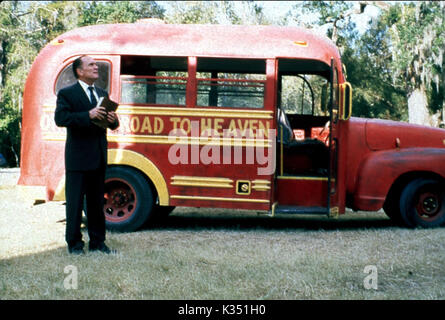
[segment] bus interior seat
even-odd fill
[[[306,138],[303,140],[295,140],[293,131],[289,121],[284,111],[280,108],[278,108],[277,118],[278,126],[278,132],[277,141],[279,145],[281,142],[281,134],[283,137],[283,168],[285,174],[296,175],[296,174],[323,175],[327,174],[327,170],[329,163],[329,148],[320,139]],[[277,152],[278,157],[281,155]]]

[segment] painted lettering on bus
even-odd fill
[[[179,131],[186,135],[190,135],[192,128],[191,123],[196,121],[199,125],[199,131],[202,136],[217,136],[222,137],[227,135],[231,137],[240,138],[268,138],[270,126],[270,122],[256,119],[235,119],[213,118],[200,118],[194,119],[187,117],[173,117],[163,118],[156,116],[147,116],[131,115],[133,116],[119,115],[121,125],[117,133],[126,134],[144,135],[149,134],[168,134],[172,131],[176,132]]]
[[[63,133],[66,131],[64,127],[59,127],[55,124],[54,117],[54,112],[43,112],[40,119],[40,127],[42,132],[57,133]]]
[[[133,135],[167,135],[171,132],[179,132],[183,135],[190,135],[192,128],[192,123],[198,124],[198,129],[201,137],[222,137],[264,139],[269,139],[270,121],[255,119],[236,119],[214,118],[202,118],[192,119],[188,117],[166,117],[142,115],[119,115],[120,126],[115,132],[116,134]],[[60,133],[65,132],[65,129],[56,126],[54,120],[54,112],[44,112],[41,117],[40,121],[41,131],[51,133]]]
[[[164,129],[164,122],[162,118],[158,117],[152,117],[148,116],[142,117],[135,116],[131,117],[127,117],[119,116],[120,121],[122,129],[125,133],[142,134],[161,134]]]

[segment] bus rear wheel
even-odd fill
[[[106,221],[106,226],[108,230],[123,232],[131,232],[136,230],[142,226],[150,217],[153,213],[153,193],[148,182],[144,176],[136,170],[131,168],[118,166],[112,166],[107,169],[105,180],[104,207],[103,208]]]
[[[402,192],[400,200],[401,217],[406,225],[413,228],[418,226],[428,228],[438,227],[445,224],[445,190],[444,185],[433,179],[421,179],[423,178],[414,180],[408,184]]]

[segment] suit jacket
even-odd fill
[[[83,171],[94,170],[107,163],[107,145],[106,130],[101,128],[93,123],[89,117],[89,110],[95,107],[91,102],[79,83],[77,81],[75,84],[64,88],[60,90],[57,96],[57,102],[55,114],[55,122],[58,127],[67,127],[67,137],[65,147],[65,169],[71,171]],[[106,96],[108,97],[108,93],[100,88],[96,87],[96,91],[99,97]],[[119,125],[118,121],[109,128],[116,129]]]

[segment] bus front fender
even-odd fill
[[[354,199],[352,207],[355,210],[376,211],[381,209],[388,193],[391,187],[396,180],[403,175],[410,173],[427,174],[434,174],[444,178],[445,176],[445,149],[433,148],[410,148],[408,149],[395,149],[379,151],[370,154],[366,157],[360,166],[353,199]]]

